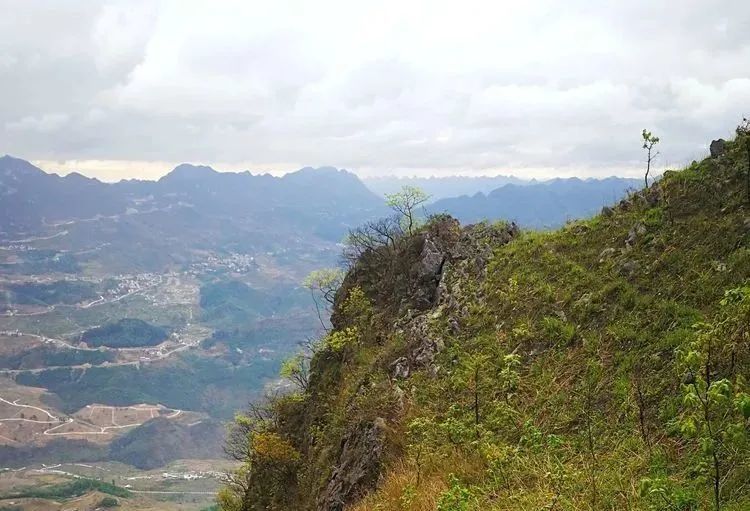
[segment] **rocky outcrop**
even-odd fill
[[[408,351],[406,356],[400,357],[391,364],[391,378],[396,379],[403,379],[408,377],[414,369],[429,367],[434,371],[438,371],[434,364],[435,357],[444,347],[444,340],[431,332],[428,314],[421,314],[406,320],[401,324],[396,325],[397,331],[406,338]]]
[[[337,464],[334,469],[325,490],[318,500],[317,508],[322,511],[342,511],[346,505],[356,500],[366,491],[374,487],[379,477],[385,445],[388,428],[384,419],[376,418],[373,422],[361,424],[343,438]]]
[[[718,139],[712,141],[709,146],[710,154],[711,158],[718,158],[725,153],[725,145],[726,143],[724,139]]]
[[[371,252],[351,269],[337,295],[332,320],[334,328],[347,328],[347,317],[340,306],[355,286],[361,287],[374,303],[376,311],[394,322],[385,325],[386,335],[402,336],[405,341],[405,349],[393,354],[393,360],[384,360],[392,382],[409,378],[417,369],[436,376],[441,371],[435,360],[446,344],[445,333],[435,329],[436,320],[447,325],[452,334],[461,332],[461,323],[468,313],[464,304],[480,299],[463,288],[469,282],[476,282],[483,277],[495,248],[509,242],[519,234],[516,224],[479,224],[461,228],[456,219],[446,216],[435,218],[418,233],[394,245],[383,246],[380,253]],[[316,500],[317,510],[341,511],[377,485],[387,446],[387,420],[394,420],[384,410],[377,419],[350,427],[342,438],[332,473]],[[403,408],[404,391],[394,383],[394,410]],[[313,380],[318,381],[317,369],[313,367]]]
[[[439,369],[434,363],[435,358],[445,345],[445,341],[431,329],[431,320],[445,315],[451,332],[456,335],[461,329],[461,320],[466,314],[461,305],[468,298],[462,289],[462,283],[470,279],[481,278],[493,253],[493,247],[505,245],[521,232],[515,224],[491,224],[482,223],[459,229],[456,223],[453,235],[447,241],[444,236],[436,240],[428,233],[418,266],[423,270],[429,270],[423,276],[424,283],[431,283],[420,291],[432,296],[432,307],[428,310],[411,310],[394,324],[395,331],[403,335],[407,342],[407,354],[390,363],[391,379],[406,379],[416,369],[428,368],[435,375]]]
[[[430,236],[426,236],[424,240],[421,253],[418,260],[413,269],[417,283],[412,301],[418,309],[422,309],[427,308],[434,303],[436,290],[440,280],[446,259],[446,252],[439,247],[436,239]]]

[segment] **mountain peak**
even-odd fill
[[[15,174],[16,175],[24,175],[44,173],[42,170],[25,160],[11,156],[6,154],[0,158],[0,171],[7,175]]]
[[[334,179],[340,182],[350,182],[355,181],[360,182],[359,178],[353,173],[344,169],[340,169],[330,166],[318,167],[316,168],[308,166],[284,175],[283,178],[284,179],[296,182],[311,182],[317,179],[323,178]]]
[[[189,164],[187,163],[183,163],[174,168],[170,173],[169,173],[158,181],[190,180],[195,180],[217,174],[219,173],[210,166]]]

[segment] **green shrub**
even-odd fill
[[[468,511],[471,507],[471,503],[475,499],[470,489],[462,485],[456,476],[452,474],[449,477],[450,487],[441,494],[437,506],[437,511]]]
[[[119,502],[116,498],[108,496],[100,500],[98,504],[97,505],[98,507],[107,508],[115,507],[119,506]]]

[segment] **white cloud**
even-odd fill
[[[146,2],[133,0],[122,0],[103,5],[99,14],[92,27],[90,39],[97,67],[101,70],[108,70],[119,65],[130,66],[137,64],[142,57],[145,45],[150,38],[155,27],[156,15],[154,4]]]
[[[49,133],[60,130],[69,122],[69,115],[62,113],[51,113],[45,114],[39,117],[27,116],[12,122],[6,123],[6,129],[10,131],[28,132]]]
[[[105,161],[109,177],[113,161],[123,161],[123,177],[152,162],[202,161],[267,170],[329,164],[369,173],[491,173],[604,175],[633,172],[640,166],[639,131],[646,126],[662,137],[663,162],[680,162],[697,156],[713,137],[727,136],[750,104],[750,5],[734,4],[729,14],[719,3],[687,0],[678,9],[668,0],[593,3],[582,0],[525,2],[415,0],[366,3],[338,1],[220,1],[208,3],[190,0],[71,2],[0,0],[0,7],[16,11],[14,22],[0,20],[0,95],[0,150],[42,160],[76,160]],[[56,136],[29,138],[24,132],[37,130]]]

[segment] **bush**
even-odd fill
[[[116,498],[108,496],[102,499],[97,505],[97,507],[108,508],[115,507],[119,506],[119,502]]]
[[[450,487],[442,493],[439,499],[437,507],[437,511],[468,511],[470,508],[470,504],[473,499],[473,495],[471,490],[462,485],[456,476],[452,474],[450,476]]]
[[[341,352],[347,347],[356,344],[359,338],[359,332],[357,327],[349,327],[342,331],[334,331],[324,338],[324,346],[334,352]]]

